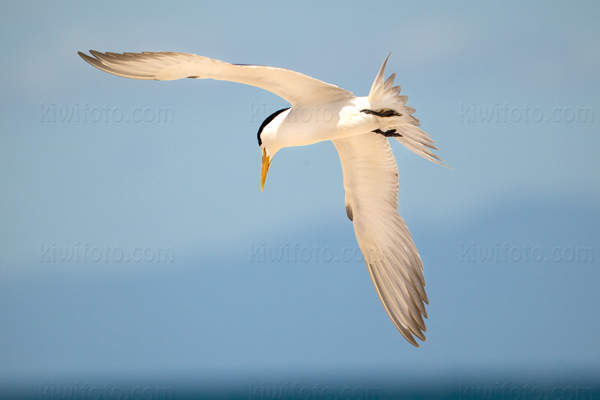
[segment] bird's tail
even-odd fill
[[[433,153],[432,150],[438,150],[430,136],[426,133],[419,129],[420,123],[418,119],[412,115],[415,111],[414,108],[406,106],[408,96],[400,95],[401,87],[393,85],[396,74],[394,73],[385,79],[385,69],[390,53],[386,58],[377,75],[372,85],[368,98],[371,110],[386,115],[380,119],[383,124],[382,129],[388,132],[407,148],[413,152],[425,158],[438,164],[443,165],[443,160]]]

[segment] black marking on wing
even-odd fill
[[[393,129],[385,131],[385,132],[380,129],[375,129],[377,130],[373,130],[372,132],[380,134],[386,137],[402,137],[402,135],[398,133],[397,133],[396,129]]]
[[[362,109],[361,112],[378,116],[379,117],[386,117],[401,116],[403,115],[399,113],[394,110],[389,110],[375,111],[367,109]]]
[[[265,119],[261,125],[258,131],[257,136],[259,146],[263,145],[262,144],[261,134],[264,128],[276,117],[281,113],[286,110],[290,109],[292,107],[289,107],[278,110]]]

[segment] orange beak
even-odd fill
[[[267,175],[272,158],[272,157],[267,156],[266,151],[267,150],[263,149],[262,163],[261,174],[261,193],[264,189],[264,187]]]

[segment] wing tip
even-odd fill
[[[413,335],[416,335],[416,333],[412,332],[411,331],[412,335],[410,334],[407,335],[403,334],[400,330],[400,332],[405,339],[412,345],[417,348],[421,348],[421,344],[417,342]],[[419,338],[422,342],[426,342],[426,339],[423,335],[422,339],[420,336]]]
[[[420,348],[422,343],[417,342],[413,335],[418,336],[416,337],[424,343],[428,340],[427,339],[424,335],[423,332],[419,332],[418,331],[419,335],[417,335],[417,332],[410,332],[412,333],[407,336],[410,336],[410,338],[403,334],[404,338],[412,345],[417,348]]]
[[[350,204],[351,203],[347,203],[346,206],[346,210],[347,216],[351,222],[352,220],[353,222],[353,213],[352,208]]]
[[[93,57],[91,57],[87,54],[81,51],[77,51],[77,54],[83,59],[87,61],[92,58]]]
[[[91,56],[87,54],[80,51],[76,53],[85,61],[91,65],[95,67],[100,69],[101,61],[94,53],[99,53],[92,50],[90,50],[90,53],[94,56]]]

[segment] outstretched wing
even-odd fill
[[[92,57],[83,53],[77,52],[84,60],[101,70],[115,75],[134,79],[157,80],[174,80],[184,78],[204,79],[208,78],[236,82],[254,86],[273,92],[287,101],[294,107],[301,105],[323,104],[355,97],[352,93],[335,86],[297,72],[286,69],[259,65],[243,65],[233,64],[193,54],[170,52],[114,53],[103,53],[91,50]]]
[[[422,340],[426,340],[423,333],[426,329],[423,317],[427,318],[425,305],[428,301],[424,288],[425,284],[421,259],[406,225],[397,210],[398,174],[397,166],[387,138],[374,133],[369,133],[342,139],[332,140],[341,158],[346,196],[346,210],[349,218],[353,221],[356,237],[369,270],[372,280],[385,309],[399,331],[414,346],[419,347],[413,335]]]

